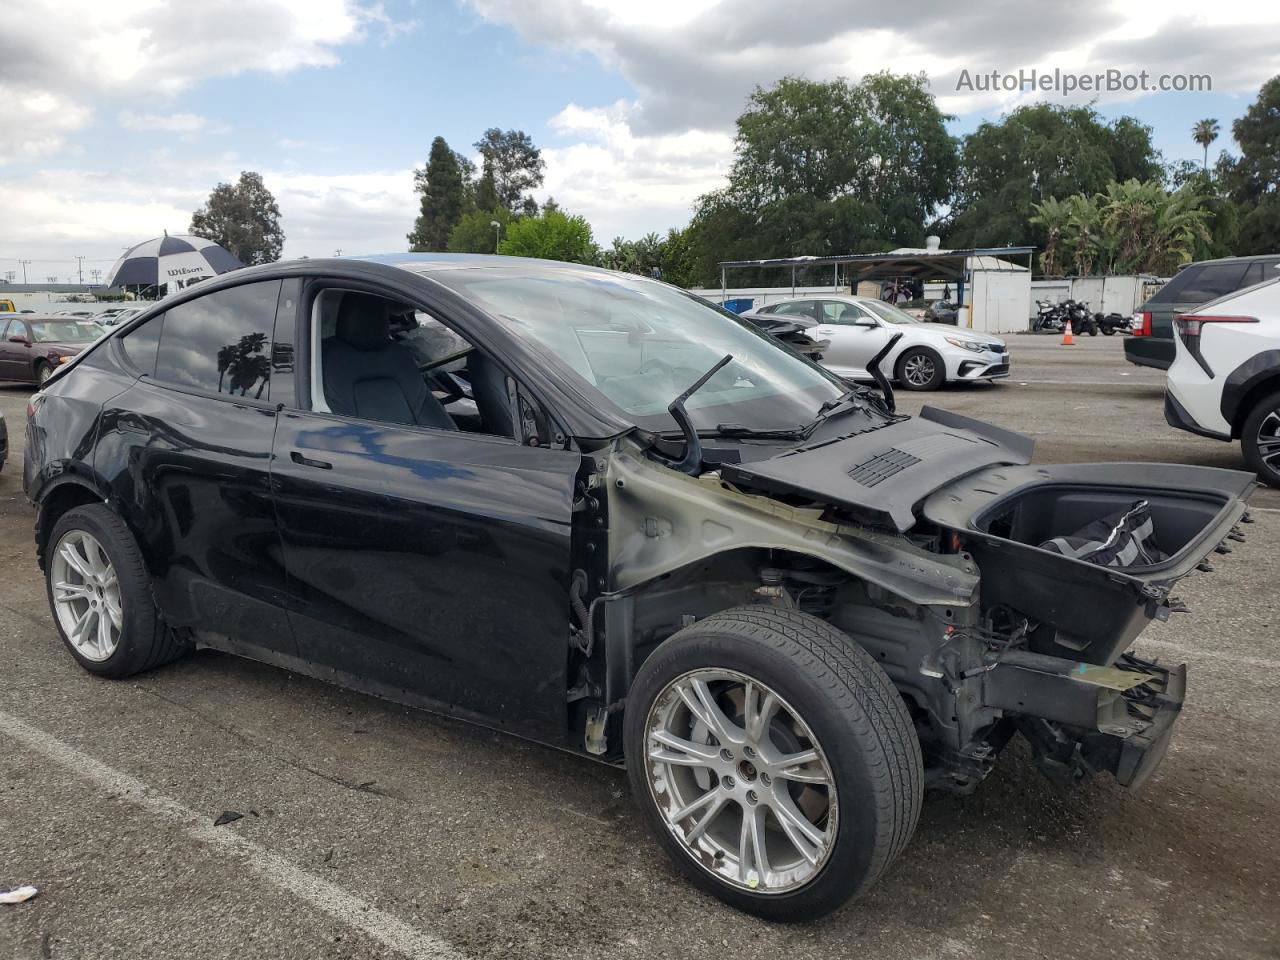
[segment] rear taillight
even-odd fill
[[[1151,322],[1152,320],[1152,314],[1146,310],[1142,312],[1135,312],[1132,316],[1132,336],[1151,336],[1152,332]]]
[[[1174,326],[1181,340],[1189,352],[1208,376],[1213,377],[1213,372],[1201,353],[1201,339],[1204,326],[1210,324],[1250,324],[1259,322],[1257,317],[1215,315],[1193,315],[1178,316],[1174,320]]]

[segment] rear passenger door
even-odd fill
[[[273,385],[272,347],[277,309],[297,292],[299,281],[269,280],[222,288],[177,304],[119,338],[119,347],[140,379],[104,405],[94,468],[109,482],[114,503],[138,537],[152,573],[157,604],[170,624],[208,630],[227,637],[251,657],[258,651],[293,655],[296,651],[283,603],[285,573],[270,486],[270,459],[276,419]]]

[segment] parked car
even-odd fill
[[[1205,304],[1174,319],[1176,356],[1167,378],[1165,408],[1167,421],[1174,427],[1228,442],[1239,440],[1247,464],[1267,483],[1280,488],[1280,277]]]
[[[42,384],[63,364],[67,362],[101,334],[102,328],[95,324],[82,322],[79,318],[19,314],[0,318],[0,380],[28,382]]]
[[[94,319],[105,327],[113,327],[124,323],[143,312],[149,307],[145,306],[131,306],[118,309],[114,312],[101,314]]]
[[[8,451],[8,434],[6,421],[2,411],[0,413],[0,472],[2,472],[7,461]]]
[[[818,339],[810,335],[810,329],[804,324],[779,315],[749,312],[741,314],[742,318],[750,322],[759,329],[780,340],[798,352],[816,362],[821,360],[823,352],[830,346],[829,341]]]
[[[927,322],[956,326],[958,322],[959,306],[945,300],[940,300],[932,303],[925,309],[925,318]]]
[[[775,920],[818,917],[869,888],[903,850],[916,826],[925,786],[971,792],[1016,732],[1031,740],[1036,762],[1064,782],[1108,771],[1129,788],[1142,784],[1163,757],[1184,697],[1185,667],[1162,666],[1125,652],[1147,622],[1170,613],[1170,589],[1245,520],[1251,475],[1193,466],[1030,464],[1031,438],[929,406],[917,418],[897,414],[891,390],[858,389],[724,312],[655,280],[573,264],[516,258],[401,253],[384,257],[302,260],[237,270],[178,293],[102,338],[53,377],[30,401],[23,486],[36,507],[36,546],[56,627],[70,654],[90,674],[121,679],[207,645],[409,704],[453,714],[622,766],[655,837],[693,882],[732,905]],[[1069,536],[1111,523],[1141,522],[1103,545],[1113,556],[1103,561]]]
[[[1124,343],[1126,359],[1137,365],[1168,369],[1175,358],[1173,319],[1176,315],[1193,310],[1203,304],[1274,277],[1280,267],[1280,254],[1262,256],[1227,258],[1188,264],[1133,314],[1133,331]]]
[[[1010,360],[1006,344],[996,337],[919,320],[893,305],[869,297],[830,296],[779,301],[755,311],[756,315],[781,317],[808,325],[814,336],[831,342],[823,352],[822,364],[841,377],[853,380],[871,380],[866,364],[897,333],[904,335],[881,364],[886,375],[908,390],[937,390],[947,382],[1003,379],[1009,376]]]

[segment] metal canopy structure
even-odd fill
[[[1024,269],[1012,259],[1026,257],[1026,271],[1031,270],[1035,247],[1001,247],[955,250],[904,250],[874,254],[859,254],[720,262],[723,292],[727,291],[727,272],[733,269],[791,269],[791,287],[795,289],[795,273],[796,269],[831,266],[833,272],[833,286],[839,287],[839,268],[844,267],[850,286],[856,290],[857,283],[866,280],[904,278],[964,282],[973,270]]]

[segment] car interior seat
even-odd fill
[[[384,422],[454,430],[456,425],[428,388],[411,349],[390,339],[390,302],[381,296],[347,291],[338,307],[335,335],[322,343],[322,373],[325,398],[330,410],[336,413]]]

